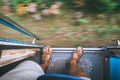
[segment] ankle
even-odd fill
[[[46,62],[42,64],[39,65],[42,67],[42,68],[45,73],[47,69],[48,69],[49,65],[50,64]]]
[[[76,66],[77,64],[76,60],[70,60],[70,61],[66,63],[66,67],[68,70],[72,67]]]
[[[77,64],[77,61],[73,59],[70,61],[70,65],[74,65]]]

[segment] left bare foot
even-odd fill
[[[46,46],[43,50],[43,53],[41,58],[42,62],[42,64],[47,63],[45,62],[49,62],[51,53],[51,49],[50,46]]]
[[[51,49],[50,46],[46,46],[43,50],[43,53],[41,57],[41,64],[40,65],[44,71],[45,72],[46,72],[47,68],[48,70],[50,58],[51,53]]]

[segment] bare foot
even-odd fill
[[[73,53],[73,54],[66,62],[66,68],[68,68],[68,69],[73,65],[78,65],[76,64],[80,61],[79,60],[81,57],[83,53],[83,48],[82,47],[78,47]]]
[[[65,62],[67,63],[71,63],[72,62],[76,64],[78,61],[79,63],[79,60],[81,57],[83,53],[83,48],[82,47],[78,47],[73,53],[73,55]]]
[[[46,46],[43,50],[43,53],[41,58],[42,62],[42,64],[46,62],[49,62],[51,53],[51,49],[50,46]]]
[[[74,52],[71,59],[74,60],[76,60],[77,63],[81,57],[83,53],[83,48],[82,47],[78,47]]]
[[[40,59],[41,59],[41,64],[40,64],[44,71],[46,71],[49,66],[50,57],[51,53],[51,49],[50,46],[46,46],[43,50],[43,53]]]
[[[74,52],[71,58],[67,60],[66,65],[66,72],[71,75],[73,76],[80,77],[87,77],[87,76],[84,72],[77,64],[77,63],[81,57],[83,53],[83,48],[82,47],[78,47]]]

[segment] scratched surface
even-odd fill
[[[84,54],[80,60],[78,64],[79,66],[80,67],[84,70],[86,74],[88,74],[89,77],[93,80],[103,80],[104,74],[103,75],[104,71],[104,57],[103,52],[97,51],[93,52],[84,52]],[[49,69],[48,69],[47,73],[61,73],[65,74],[66,73],[65,69],[65,65],[66,61],[71,55],[73,53],[52,53],[52,55]]]

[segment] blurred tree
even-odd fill
[[[18,9],[17,8],[18,3],[19,5],[20,0],[9,0],[10,3],[14,10]]]
[[[39,4],[40,4],[44,1],[42,0],[36,0],[35,2]]]
[[[3,0],[0,0],[0,6],[2,6]]]
[[[34,2],[38,4],[46,4],[49,8],[54,2],[59,1],[63,2],[63,6],[74,10],[74,9],[81,10],[81,7],[83,11],[85,9],[90,11],[91,12],[105,12],[109,13],[115,10],[120,8],[120,0],[9,0],[10,3],[14,10],[16,10],[16,9],[19,4],[23,4],[26,5],[30,3]],[[0,5],[2,5],[3,0],[0,0]]]
[[[101,0],[101,2],[102,2],[104,6],[104,10],[109,13],[110,13],[116,9],[118,4],[112,0]]]

